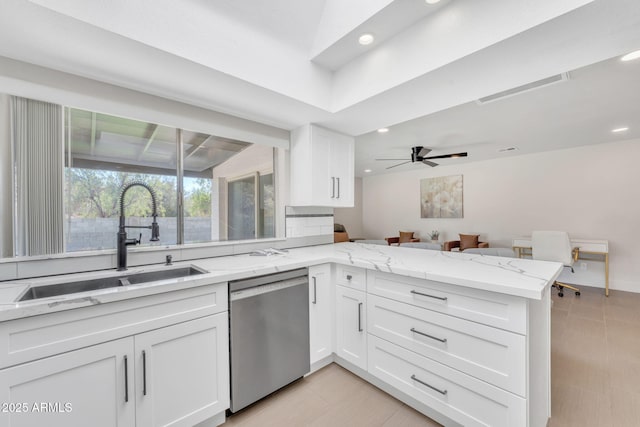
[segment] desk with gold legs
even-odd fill
[[[609,257],[608,240],[571,239],[571,244],[574,250],[574,260],[583,259],[594,261],[594,258],[585,258],[584,255],[589,255],[601,257],[604,262],[604,277],[605,295],[609,297]],[[512,246],[518,257],[531,256],[531,237],[522,237],[513,239]],[[602,281],[599,285],[602,286]]]

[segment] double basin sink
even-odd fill
[[[207,272],[192,266],[176,268],[144,272],[87,280],[63,282],[54,284],[38,286],[32,286],[20,297],[18,301],[25,301],[77,293],[138,284],[153,282],[162,280],[182,278],[206,273]]]

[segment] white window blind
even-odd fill
[[[63,141],[63,111],[62,106],[19,97],[11,97],[11,135],[13,144],[16,174],[15,189],[15,227],[14,232],[15,252],[16,256],[28,256],[61,253],[64,251],[64,237],[63,172],[64,168]]]

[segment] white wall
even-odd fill
[[[363,229],[362,190],[362,178],[355,178],[354,187],[354,207],[350,208],[334,208],[334,222],[344,225],[348,233],[350,238],[369,238],[364,233]]]
[[[567,230],[573,238],[605,239],[609,241],[610,259],[610,288],[640,292],[640,265],[637,261],[640,237],[640,169],[637,162],[640,157],[640,139],[522,156],[515,156],[487,161],[432,168],[416,165],[411,171],[372,176],[363,179],[363,231],[369,240],[397,235],[399,230],[415,230],[424,238],[433,229],[441,230],[441,239],[454,240],[460,232],[476,232],[493,246],[510,247],[512,237],[529,235],[533,229]],[[419,200],[420,182],[422,178],[463,174],[464,219],[421,219]]]

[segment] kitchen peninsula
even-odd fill
[[[112,416],[146,416],[152,426],[167,413],[154,414],[139,390],[151,388],[150,399],[158,399],[160,381],[138,376],[138,371],[155,368],[154,375],[162,376],[159,358],[154,359],[150,333],[168,330],[173,338],[194,333],[185,325],[190,325],[218,343],[209,350],[218,362],[211,375],[219,385],[210,402],[200,402],[198,422],[209,420],[211,426],[224,422],[224,410],[228,408],[228,361],[225,356],[227,281],[309,266],[314,288],[310,293],[322,304],[321,295],[329,295],[331,323],[318,326],[330,330],[325,358],[312,361],[312,370],[334,361],[429,416],[445,424],[521,426],[545,426],[550,413],[550,286],[561,270],[559,263],[351,243],[292,249],[281,255],[264,256],[238,255],[176,263],[176,267],[190,264],[208,272],[193,277],[165,280],[21,302],[15,302],[29,286],[52,283],[54,279],[46,278],[17,281],[0,285],[0,338],[8,352],[0,355],[1,397],[12,398],[28,378],[20,375],[21,368],[30,374],[46,358],[54,359],[130,339],[114,352],[129,355],[129,373],[119,372],[126,378],[135,370],[135,378],[115,382],[118,390],[134,390],[137,410],[125,408]],[[78,337],[63,328],[83,315],[96,332]],[[134,317],[139,310],[145,317],[103,327],[98,319],[121,319],[120,312]],[[65,276],[70,280],[118,274],[112,271]],[[128,273],[170,268],[162,265],[131,269]],[[128,346],[146,348],[146,356],[133,355]],[[65,425],[75,425],[71,414],[56,421]],[[152,332],[138,325],[155,319]],[[330,273],[323,278],[315,273],[320,267]],[[163,305],[170,310],[157,314],[154,309]],[[316,329],[311,329],[312,348]],[[101,309],[100,316],[90,314]],[[121,306],[116,313],[109,310]]]

